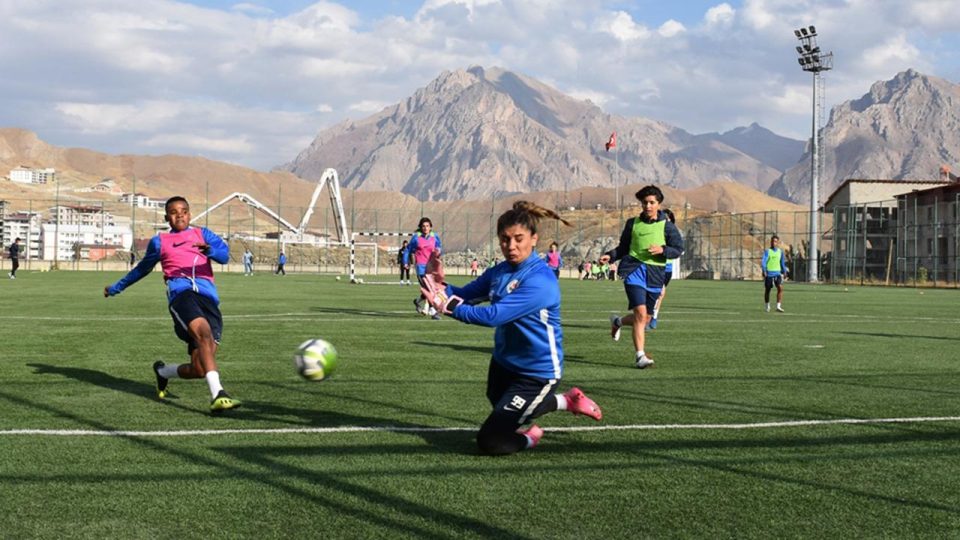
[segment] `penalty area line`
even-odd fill
[[[144,431],[128,430],[35,429],[16,429],[0,430],[0,436],[53,436],[70,437],[93,436],[122,437],[176,437],[263,434],[326,434],[370,432],[421,433],[466,432],[476,431],[477,427],[349,426],[301,428],[261,428],[239,429]],[[564,427],[543,428],[548,432],[638,431],[669,430],[747,430],[842,425],[864,425],[951,422],[960,422],[960,416],[940,416],[936,417],[913,417],[864,419],[858,418],[811,420],[798,420],[750,423],[712,424],[646,424]]]

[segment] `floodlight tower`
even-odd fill
[[[813,282],[818,282],[819,249],[818,244],[818,230],[817,213],[819,209],[819,197],[818,190],[820,165],[819,152],[819,118],[822,107],[819,89],[822,85],[821,72],[831,70],[833,66],[833,52],[823,53],[817,43],[817,33],[815,27],[811,26],[794,30],[795,35],[802,45],[795,47],[799,55],[798,61],[803,71],[813,73],[813,109],[811,147],[811,184],[810,215],[808,281]]]

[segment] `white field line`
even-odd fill
[[[366,432],[425,433],[450,432],[474,432],[478,427],[427,427],[375,426],[339,426],[316,428],[279,428],[271,429],[261,428],[239,429],[158,431],[106,430],[52,429],[22,429],[0,430],[0,436],[61,436],[66,437],[89,436],[136,437],[171,437],[264,434],[320,434]],[[545,431],[556,432],[691,430],[747,430],[839,425],[864,425],[945,422],[960,422],[960,416],[943,416],[941,417],[915,417],[860,419],[856,418],[813,420],[800,420],[754,423],[718,424],[644,424],[545,428]]]

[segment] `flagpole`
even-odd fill
[[[615,147],[615,165],[616,163],[614,180],[615,186],[615,206],[618,211],[620,207],[619,188],[619,178],[620,174],[619,161],[619,145]]]

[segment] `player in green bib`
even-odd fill
[[[648,185],[635,194],[642,207],[641,215],[626,222],[618,246],[601,257],[600,261],[603,265],[612,260],[619,260],[618,273],[622,277],[631,313],[625,316],[611,315],[611,336],[615,341],[619,341],[622,325],[631,326],[635,351],[635,366],[640,369],[652,366],[655,362],[645,354],[645,327],[649,321],[647,315],[652,314],[665,282],[665,269],[668,259],[679,258],[683,251],[683,239],[678,229],[660,208],[664,198],[663,192],[656,186]]]
[[[779,247],[779,236],[773,235],[770,241],[770,248],[764,251],[761,263],[761,267],[764,278],[765,294],[764,292],[765,309],[766,313],[770,311],[770,293],[772,288],[776,287],[777,291],[776,300],[776,312],[784,312],[782,305],[783,291],[782,284],[784,276],[787,274],[786,259],[783,252]]]

